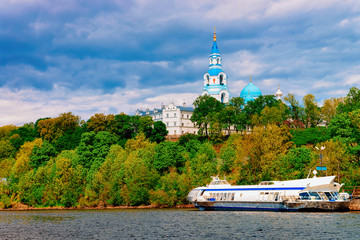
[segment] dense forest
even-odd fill
[[[192,188],[207,184],[213,175],[224,177],[233,184],[255,184],[263,180],[286,180],[307,177],[308,173],[320,164],[319,155],[323,154],[322,163],[328,170],[317,175],[336,175],[338,181],[349,186],[360,185],[360,90],[352,87],[346,97],[326,99],[321,108],[312,94],[305,95],[300,104],[292,94],[285,96],[283,101],[277,100],[272,96],[262,96],[245,104],[241,98],[234,98],[227,104],[223,104],[208,96],[199,96],[194,103],[195,108],[192,120],[199,128],[199,135],[187,134],[182,136],[175,142],[164,140],[167,133],[165,125],[161,122],[155,122],[149,117],[129,116],[125,114],[112,115],[96,114],[85,122],[72,113],[64,113],[54,118],[44,118],[22,126],[7,125],[0,127],[0,208],[15,207],[20,204],[36,207],[57,206],[74,207],[158,205],[171,206],[187,203],[185,197]]]

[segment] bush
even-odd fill
[[[324,142],[330,139],[330,137],[326,128],[322,127],[315,127],[317,128],[297,129],[291,129],[290,132],[292,135],[291,141],[292,140],[296,146],[300,146],[308,144],[315,144],[319,143]]]
[[[5,209],[3,208],[8,208],[12,207],[11,200],[7,195],[3,194],[0,199],[0,208]]]

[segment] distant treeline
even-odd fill
[[[192,119],[200,128],[199,135],[185,134],[176,142],[164,141],[167,133],[165,125],[161,122],[155,122],[149,117],[129,116],[125,114],[112,115],[96,114],[85,122],[72,113],[61,114],[57,117],[40,119],[35,122],[18,127],[10,125],[0,127],[0,207],[7,208],[22,204],[38,207],[43,206],[75,206],[79,207],[115,205],[145,205],[149,204],[171,206],[187,203],[185,197],[192,188],[209,183],[211,175],[225,176],[232,184],[256,184],[260,181],[269,180],[283,180],[307,177],[310,169],[314,169],[320,165],[319,154],[323,154],[322,164],[327,167],[327,172],[319,172],[320,175],[336,175],[338,181],[350,186],[360,185],[360,90],[353,87],[346,98],[325,100],[323,107],[319,107],[312,95],[304,96],[302,107],[291,94],[285,97],[286,105],[270,96],[260,97],[244,106],[242,99],[236,98],[224,105],[207,96],[199,97],[195,102],[195,110]],[[223,135],[235,126],[238,132],[227,136]],[[326,147],[321,153],[318,149],[320,146]],[[325,127],[317,127],[322,122]]]

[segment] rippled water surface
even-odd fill
[[[171,239],[255,239],[259,238],[266,239],[360,239],[360,212],[334,213],[290,213],[268,212],[203,212],[193,209],[135,209],[131,210],[61,210],[29,211],[0,211],[0,239]]]

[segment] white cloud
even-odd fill
[[[323,80],[318,81],[314,82],[313,86],[311,87],[316,89],[323,88],[328,88],[332,87],[336,85],[336,83],[329,81]]]
[[[354,74],[356,75],[351,75],[346,77],[344,83],[344,84],[352,86],[357,85],[357,86],[360,85],[360,74]]]
[[[229,73],[234,76],[244,77],[245,76],[258,75],[262,73],[265,66],[265,64],[261,63],[259,58],[258,56],[253,54],[248,51],[241,51],[230,54],[224,54],[223,58],[227,59],[226,60],[226,69],[228,69]]]
[[[105,94],[98,90],[81,89],[73,90],[56,85],[52,90],[47,92],[33,89],[29,89],[17,91],[12,91],[7,88],[0,88],[0,126],[10,124],[21,125],[28,122],[35,122],[37,119],[45,117],[55,117],[64,112],[71,112],[82,117],[82,119],[86,120],[96,113],[102,113],[107,114],[111,113],[116,114],[123,112],[129,114],[134,114],[135,110],[139,108],[145,109],[148,108],[159,108],[162,103],[167,104],[173,102],[178,105],[182,105],[185,100],[186,106],[191,106],[196,97],[201,94],[202,88],[201,84],[197,83],[189,83],[175,86],[161,86],[152,88],[140,89],[129,88],[125,89],[117,88],[114,93],[109,94]],[[186,92],[186,89],[194,92]]]

